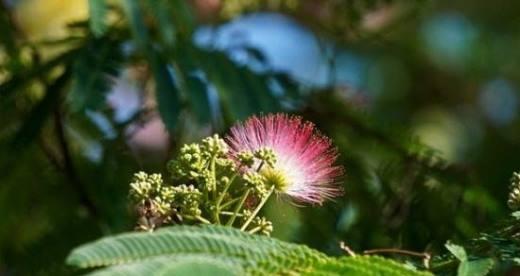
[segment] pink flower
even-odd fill
[[[313,123],[304,121],[301,117],[284,114],[270,114],[265,116],[258,117],[254,116],[248,119],[244,123],[240,123],[231,128],[231,134],[226,137],[231,150],[231,154],[236,156],[243,151],[249,151],[254,152],[263,148],[272,149],[276,156],[276,161],[272,169],[263,169],[260,173],[267,177],[272,176],[278,182],[283,181],[282,185],[275,185],[276,189],[300,201],[315,204],[321,204],[326,200],[342,194],[342,190],[336,181],[343,173],[343,167],[334,165],[338,155],[337,151],[332,145],[331,140],[317,132]]]

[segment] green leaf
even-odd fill
[[[129,233],[105,238],[76,248],[67,259],[68,264],[83,268],[113,266],[97,271],[98,275],[134,275],[132,271],[139,275],[161,275],[159,272],[165,269],[189,273],[189,265],[169,267],[168,263],[204,263],[204,270],[217,270],[221,273],[233,272],[238,275],[265,274],[341,275],[430,275],[426,273],[411,270],[403,265],[378,257],[368,256],[333,258],[302,245],[298,245],[263,236],[248,234],[234,228],[210,225],[212,226],[176,226],[164,228],[152,233]]]
[[[218,276],[231,275],[242,275],[243,271],[232,261],[221,258],[215,258],[214,256],[196,255],[185,255],[181,256],[163,256],[147,259],[143,261],[128,264],[118,265],[91,273],[91,276],[114,276],[119,275],[123,276],[158,275],[214,275]]]
[[[481,259],[470,261],[464,261],[459,264],[457,275],[460,276],[482,276],[486,275],[490,272],[493,267],[494,263],[494,260],[490,258],[485,258],[487,259]]]
[[[325,276],[332,275],[354,275],[358,276],[371,275],[399,276],[412,275],[432,275],[427,272],[414,271],[403,265],[393,261],[377,256],[355,256],[353,257],[330,258],[327,262],[322,262],[312,267],[303,274],[306,275],[321,275]]]
[[[467,255],[465,250],[462,246],[454,244],[450,241],[448,241],[445,245],[445,246],[456,258],[462,262],[467,260]]]
[[[95,40],[84,48],[74,64],[73,85],[70,93],[68,99],[73,111],[82,111],[86,109],[98,109],[105,103],[106,93],[110,90],[111,84],[110,78],[116,77],[123,58],[118,43],[112,42],[107,40],[99,41]]]
[[[194,275],[207,275],[218,276],[241,275],[239,271],[234,271],[234,269],[213,261],[209,260],[188,260],[190,261],[177,262],[162,270],[158,275],[177,275],[181,276],[183,275],[187,276]]]
[[[181,108],[179,91],[174,81],[172,67],[168,65],[163,57],[154,48],[149,42],[149,34],[143,20],[143,13],[139,1],[127,0],[123,2],[126,13],[129,19],[131,28],[138,46],[144,54],[150,66],[156,85],[156,94],[159,112],[164,123],[169,130],[175,129],[178,117]]]
[[[80,267],[94,267],[126,263],[148,257],[164,255],[204,253],[227,256],[246,257],[251,261],[263,261],[270,256],[281,256],[285,258],[292,257],[296,261],[310,260],[323,257],[323,254],[303,246],[298,246],[262,236],[247,234],[234,228],[215,226],[175,226],[161,229],[153,233],[130,233],[102,239],[96,242],[74,249],[66,263]]]
[[[281,109],[278,99],[274,95],[273,91],[269,88],[267,76],[254,73],[247,67],[238,65],[231,61],[224,53],[212,52],[207,52],[201,50],[197,52],[195,57],[199,62],[209,81],[214,84],[219,94],[223,107],[235,119],[244,119],[253,114],[261,112],[273,112]]]
[[[190,105],[199,123],[203,124],[211,122],[212,116],[211,110],[211,106],[208,93],[208,84],[199,77],[191,75],[184,79],[187,87],[187,92]]]
[[[482,276],[487,274],[492,268],[494,264],[494,260],[490,258],[471,260],[469,260],[466,251],[462,246],[454,244],[449,240],[445,245],[445,246],[460,262],[457,275],[460,276]]]
[[[108,10],[106,0],[88,0],[90,18],[89,19],[89,25],[91,30],[95,37],[100,37],[105,33],[107,29],[106,18]]]
[[[128,0],[123,0],[123,7],[127,17],[128,17],[130,27],[137,43],[141,50],[146,51],[146,47],[149,40],[149,36],[148,31],[143,21],[143,15],[141,10],[140,1]]]
[[[158,105],[158,109],[162,119],[168,129],[173,130],[177,126],[177,122],[181,107],[178,87],[176,85],[173,76],[173,70],[171,66],[162,61],[157,53],[153,52],[149,54],[149,60],[156,85],[156,96]]]
[[[163,0],[154,0],[152,1],[145,1],[145,6],[151,13],[153,18],[157,21],[158,29],[162,39],[166,45],[170,47],[174,45],[176,37],[176,27],[173,19],[171,7],[173,1]]]

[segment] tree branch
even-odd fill
[[[99,212],[97,208],[88,195],[88,193],[85,187],[81,181],[73,162],[70,151],[68,142],[65,134],[61,111],[57,108],[54,113],[54,120],[56,135],[58,140],[58,144],[63,158],[63,172],[71,185],[75,190],[79,197],[80,203],[87,208],[90,215],[95,218],[99,218]]]

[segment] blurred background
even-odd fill
[[[164,172],[165,164],[183,143],[196,141],[215,132],[224,134],[230,125],[253,114],[283,111],[296,114],[316,123],[321,131],[333,139],[347,173],[343,181],[345,196],[321,207],[298,207],[277,199],[270,201],[266,211],[273,220],[275,238],[307,244],[332,255],[343,254],[338,244],[343,240],[355,251],[388,247],[443,254],[445,241],[469,239],[507,216],[508,180],[520,161],[519,87],[520,83],[520,2],[503,0],[488,1],[310,0],[154,0],[0,0],[0,275],[70,275],[75,273],[62,264],[71,248],[99,237],[133,229],[134,219],[127,200],[128,184],[134,171]]]

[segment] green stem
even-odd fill
[[[238,174],[236,173],[235,173],[228,182],[219,196],[216,203],[217,208],[219,208],[221,203],[224,198],[227,191],[231,185]]]
[[[265,162],[266,161],[261,161],[260,165],[259,166],[256,171],[259,172],[260,172],[263,167],[263,166]]]
[[[430,268],[431,271],[438,271],[444,269],[444,268],[452,266],[457,264],[458,260],[456,259],[451,259],[446,261],[433,264]]]
[[[210,168],[212,174],[212,178],[214,186],[212,187],[212,191],[213,199],[217,199],[217,189],[216,185],[217,181],[215,164],[216,162],[216,158],[215,156],[211,159]],[[218,202],[215,207],[215,211],[213,215],[215,223],[219,225],[221,224],[220,221],[219,211]]]
[[[216,161],[216,157],[214,157],[211,159],[210,168],[212,174],[212,178],[214,181],[214,186],[212,188],[213,198],[216,199],[216,184],[217,180],[216,173],[215,165]]]
[[[261,227],[259,226],[256,227],[248,231],[249,234],[253,234],[259,231],[260,229],[261,231]]]
[[[218,197],[218,198],[215,205],[215,213],[214,215],[216,220],[219,225],[220,223],[220,217],[219,215],[222,209],[220,205],[225,196],[227,191],[231,185],[237,175],[237,173],[235,173],[227,183],[224,188],[223,190]]]
[[[221,211],[220,214],[222,215],[231,216],[235,214],[236,213],[225,211]],[[241,213],[237,214],[237,217],[242,217],[243,215],[244,214],[239,214]]]
[[[208,220],[200,216],[196,216],[184,215],[185,218],[193,220],[197,220],[202,223],[206,224],[210,224],[212,223]]]
[[[273,192],[275,187],[273,186],[269,191],[268,193],[262,200],[245,223],[242,225],[241,230],[243,231],[248,227],[251,222],[256,216],[260,210],[265,204]]]
[[[220,210],[225,210],[225,209],[239,200],[241,199],[239,198],[235,198],[225,203],[221,206],[220,205]]]
[[[251,190],[252,189],[247,189],[240,199],[240,201],[235,208],[233,216],[232,216],[226,224],[228,226],[232,226],[238,214],[238,213],[243,206],[243,205],[249,194]]]

